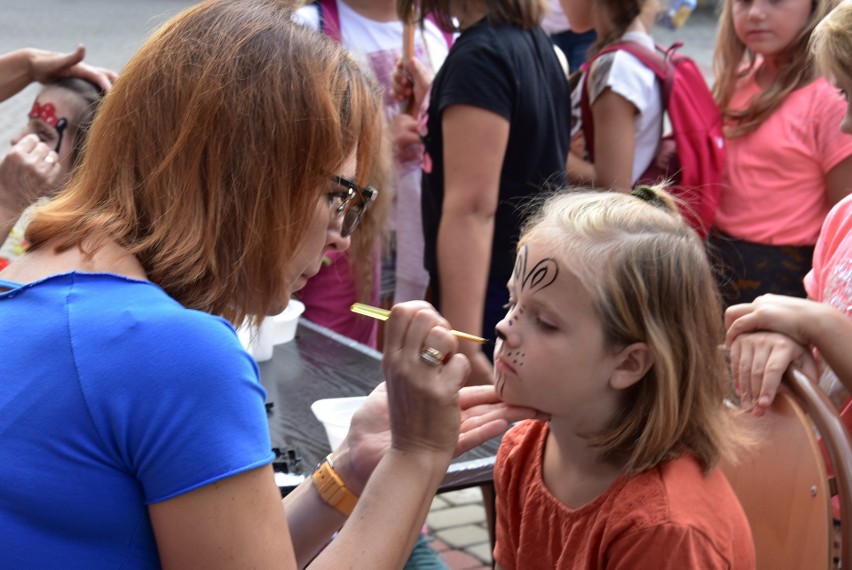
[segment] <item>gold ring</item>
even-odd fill
[[[426,346],[422,349],[419,356],[422,361],[430,365],[434,366],[438,366],[442,364],[445,357],[444,353],[434,348]]]

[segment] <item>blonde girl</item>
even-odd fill
[[[714,63],[715,78],[714,95],[725,117],[728,160],[725,182],[711,240],[723,269],[721,283],[725,303],[749,302],[765,292],[805,297],[802,280],[811,267],[814,245],[827,211],[850,191],[852,178],[852,138],[838,132],[837,126],[844,114],[845,103],[828,81],[820,76],[806,49],[812,31],[833,5],[832,0],[726,0],[723,5]]]
[[[607,192],[568,193],[550,198],[525,226],[509,288],[511,301],[507,315],[499,324],[495,360],[495,384],[504,401],[532,407],[551,416],[549,422],[523,421],[505,435],[496,461],[497,531],[494,557],[498,568],[754,568],[755,558],[748,523],[735,495],[716,464],[735,447],[739,431],[734,413],[723,403],[729,391],[724,361],[717,347],[723,338],[719,301],[702,243],[674,210],[668,195],[645,187],[640,196]]]

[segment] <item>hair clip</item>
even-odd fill
[[[666,211],[670,211],[669,207],[658,195],[653,187],[646,185],[640,185],[633,189],[630,193],[633,196],[655,207],[662,209]]]

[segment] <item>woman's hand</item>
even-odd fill
[[[66,54],[29,48],[27,52],[32,79],[42,83],[46,83],[58,78],[77,77],[84,79],[100,87],[105,93],[109,91],[117,77],[116,73],[108,69],[91,66],[82,62],[85,55],[85,48],[81,43],[73,52]]]
[[[469,367],[466,357],[456,353],[458,340],[450,333],[448,323],[425,302],[411,302],[395,306],[389,319],[384,350],[383,368],[387,382],[376,389],[353,417],[349,433],[335,455],[335,465],[340,466],[341,476],[356,494],[360,492],[375,467],[389,448],[412,453],[425,452],[446,461],[498,435],[507,429],[510,423],[535,416],[535,410],[510,406],[500,402],[492,385],[461,389],[468,375]],[[444,354],[444,360],[436,366],[427,362],[420,355],[428,346]]]
[[[0,211],[8,212],[10,215],[19,214],[28,206],[51,191],[57,185],[60,168],[57,154],[39,140],[36,135],[31,134],[21,138],[0,161]]]
[[[350,430],[345,440],[335,453],[335,465],[344,480],[356,494],[360,494],[373,470],[391,445],[391,435],[386,383],[381,383],[370,395],[365,403],[353,417]],[[458,407],[461,419],[460,430],[453,455],[458,456],[505,432],[512,423],[532,418],[549,419],[532,409],[509,405],[500,400],[494,387],[490,385],[464,387],[458,393]]]

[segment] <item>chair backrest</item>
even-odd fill
[[[756,551],[758,568],[775,570],[809,568],[820,569],[833,567],[834,530],[830,483],[824,455],[818,441],[814,426],[822,437],[832,463],[841,503],[841,530],[849,537],[852,527],[852,451],[849,435],[827,397],[803,375],[791,369],[786,375],[772,406],[758,423],[766,440],[762,445],[746,454],[736,465],[724,464],[722,468],[739,499],[750,522]],[[843,568],[852,568],[852,543],[845,539],[840,556]]]

